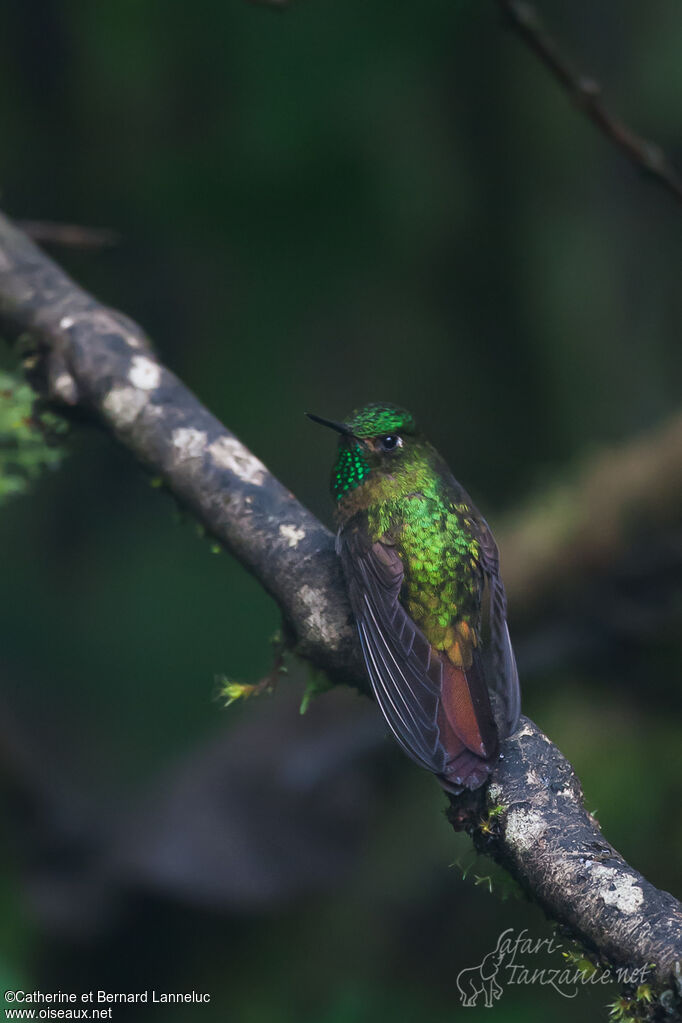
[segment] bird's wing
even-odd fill
[[[453,789],[462,784],[475,788],[488,774],[481,764],[496,752],[497,736],[482,675],[475,670],[466,671],[456,667],[434,649],[400,603],[399,597],[403,580],[403,565],[395,548],[387,543],[369,541],[364,531],[350,525],[339,533],[336,546],[342,562],[366,664],[376,699],[393,734],[406,753],[421,765],[453,782]]]
[[[514,732],[518,724],[521,703],[518,673],[507,622],[506,592],[499,571],[499,553],[495,542],[485,520],[480,520],[481,565],[485,574],[489,601],[489,653],[486,659],[485,672],[488,687],[493,695],[494,712],[500,737],[504,738]]]

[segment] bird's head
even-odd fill
[[[331,484],[333,496],[340,501],[371,482],[378,483],[382,480],[396,482],[406,477],[407,471],[422,461],[427,446],[417,430],[414,416],[404,408],[384,403],[366,404],[339,423],[307,413],[313,421],[330,428],[340,434],[337,459],[332,472]]]

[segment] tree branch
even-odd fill
[[[488,787],[487,804],[506,808],[498,817],[487,815],[485,801],[475,793],[467,800],[452,798],[448,816],[454,828],[470,832],[478,849],[505,867],[532,899],[608,963],[618,967],[655,963],[658,981],[670,984],[673,972],[678,986],[682,977],[682,905],[668,893],[656,889],[606,841],[595,818],[584,809],[582,787],[569,761],[529,718],[522,718],[518,731],[502,744],[503,761]]]
[[[125,316],[101,305],[76,285],[5,218],[0,216],[0,333],[11,339],[21,335],[34,348],[25,361],[29,379],[39,393],[55,403],[88,409],[155,474],[161,476],[174,495],[252,572],[280,605],[302,655],[336,679],[352,680],[364,687],[364,674],[331,533],[222,425],[172,373],[158,362],[143,331]]]
[[[93,414],[140,460],[162,478],[179,500],[250,570],[279,604],[297,652],[336,680],[364,687],[364,672],[331,535],[232,433],[219,423],[155,356],[141,328],[124,316],[103,306],[81,289],[0,214],[0,332],[10,339],[27,336],[32,351],[25,359],[30,380],[40,394],[64,406],[78,406]],[[479,792],[464,800],[452,800],[450,816],[454,826],[471,832],[477,844],[507,867],[544,909],[612,964],[638,968],[654,961],[657,982],[671,985],[682,958],[682,906],[668,894],[656,890],[604,841],[598,823],[583,810],[580,783],[560,751],[525,717],[518,732],[503,743],[503,756],[490,784],[487,798],[503,808],[492,829],[484,823],[486,794]]]
[[[545,65],[567,93],[572,102],[598,127],[600,131],[642,171],[662,185],[680,201],[682,201],[682,177],[669,161],[662,148],[637,135],[624,123],[607,110],[601,98],[601,86],[593,79],[577,72],[561,54],[555,41],[544,28],[534,7],[523,0],[497,0],[498,5],[510,26]]]

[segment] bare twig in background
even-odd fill
[[[65,406],[78,406],[98,418],[133,454],[163,478],[168,487],[255,576],[278,603],[298,652],[338,681],[364,686],[364,673],[331,535],[234,435],[221,425],[154,355],[141,329],[127,318],[103,306],[76,285],[5,218],[0,216],[0,332],[9,339],[29,336],[34,350],[26,361],[31,382],[42,395]],[[676,973],[682,962],[682,906],[669,894],[658,891],[623,860],[603,838],[598,824],[582,807],[580,783],[563,755],[532,722],[523,717],[518,731],[503,744],[503,753],[487,794],[503,810],[495,817],[494,837],[485,821],[485,793],[477,792],[469,801],[453,801],[451,816],[454,826],[468,828],[478,844],[505,865],[545,910],[615,966],[642,967],[654,962],[656,981],[674,991]]]
[[[682,177],[669,161],[664,151],[657,145],[638,136],[625,124],[607,110],[601,98],[601,87],[595,80],[577,72],[559,51],[555,41],[546,31],[534,7],[523,0],[496,0],[508,23],[546,66],[565,90],[575,105],[642,171],[657,181],[682,202]]]
[[[22,220],[16,220],[17,225],[31,238],[37,243],[42,244],[91,250],[113,247],[119,242],[120,236],[116,231],[106,228],[96,228],[80,225],[49,221]]]

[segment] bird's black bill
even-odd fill
[[[305,415],[314,422],[329,428],[345,436],[353,436],[352,431],[344,424],[322,418],[314,414],[306,412]]]

